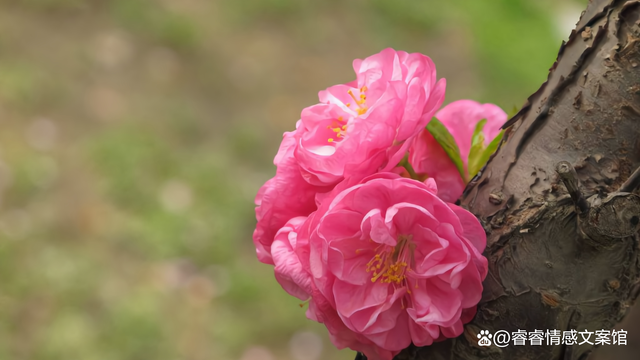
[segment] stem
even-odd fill
[[[409,174],[411,178],[415,180],[419,180],[419,177],[408,160],[408,154],[407,154],[400,163],[399,165],[405,168]]]

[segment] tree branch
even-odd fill
[[[397,359],[431,360],[510,359],[573,360],[586,359],[595,346],[587,344],[576,346],[478,346],[477,335],[480,330],[498,331],[571,329],[592,331],[611,328],[623,318],[639,291],[640,268],[638,256],[640,197],[630,193],[639,186],[640,147],[640,1],[592,0],[567,43],[563,44],[546,82],[528,100],[519,113],[504,125],[507,129],[501,145],[480,176],[470,183],[459,202],[487,225],[488,239],[485,255],[489,260],[489,274],[484,283],[484,292],[475,319],[466,326],[463,336],[418,349],[413,346],[399,354]],[[491,195],[500,192],[504,201],[491,201]]]
[[[579,180],[575,169],[568,161],[562,161],[556,165],[556,171],[559,175],[561,179],[564,183],[567,190],[573,201],[576,206],[576,211],[578,215],[584,214],[589,211],[589,206],[586,200],[581,192],[579,188]]]
[[[629,178],[621,187],[619,191],[620,192],[626,192],[630,193],[640,188],[640,167],[635,170],[635,171]]]

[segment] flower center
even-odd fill
[[[360,95],[358,100],[351,89],[347,92],[354,101],[357,108],[355,109],[359,116],[365,114],[368,109],[365,105],[366,101],[366,91],[368,90],[366,86],[363,86],[363,87],[359,89]],[[351,106],[351,103],[347,103],[346,106],[349,107]]]
[[[336,135],[337,140],[333,138],[329,138],[328,141],[330,143],[340,140],[345,136],[347,128],[347,123],[346,125],[345,121],[341,115],[340,117],[330,125],[326,127],[328,128],[326,129],[330,129],[337,134]]]
[[[335,133],[335,137],[328,138],[328,143],[338,142],[344,138],[346,134],[347,130],[347,126],[346,121],[341,117],[337,117],[339,118],[326,128],[331,130]],[[368,109],[365,105],[366,103],[366,96],[365,92],[368,90],[366,86],[361,87],[363,88],[358,89],[360,94],[358,99],[355,95],[352,90],[348,90],[348,93],[353,100],[356,106],[355,111],[359,114],[357,115],[362,115],[366,113]],[[351,103],[344,104],[349,108],[351,107]]]
[[[376,254],[367,264],[366,271],[372,273],[371,282],[379,281],[382,283],[392,283],[400,285],[405,283],[407,276],[407,272],[411,270],[411,265],[413,260],[415,245],[411,240],[411,236],[400,235],[397,244],[392,250],[384,245],[380,245],[376,251],[383,246],[387,247],[381,252]]]

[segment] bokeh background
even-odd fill
[[[298,300],[287,295],[275,281],[271,268],[256,261],[251,235],[255,225],[253,198],[261,184],[276,173],[272,162],[283,131],[292,130],[302,108],[316,103],[318,90],[354,79],[351,63],[388,47],[430,55],[448,84],[447,103],[464,97],[495,103],[509,111],[518,106],[544,81],[562,40],[567,38],[587,0],[469,0],[447,1],[415,0],[0,0],[0,359],[165,360],[285,360],[354,359],[353,351],[338,351],[329,343],[324,326],[307,321]]]

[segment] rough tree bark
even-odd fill
[[[462,336],[426,347],[405,349],[396,359],[428,360],[471,359],[586,359],[594,347],[590,345],[569,346],[535,346],[479,347],[477,335],[481,329],[506,331],[548,329],[590,331],[613,328],[625,315],[640,291],[639,235],[640,201],[637,191],[640,179],[640,1],[592,0],[567,42],[563,46],[545,84],[529,98],[522,110],[505,124],[506,133],[500,148],[481,172],[472,180],[459,202],[481,220],[489,237],[485,254],[489,261],[489,273],[475,319],[467,325]]]

